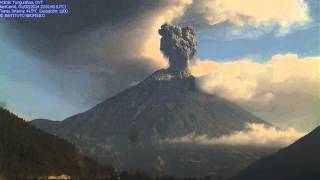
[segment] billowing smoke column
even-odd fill
[[[170,70],[176,72],[189,72],[188,65],[190,60],[192,59],[196,52],[196,49],[197,43],[194,29],[191,27],[183,27],[183,28],[176,26],[167,24],[163,24],[159,30],[159,34],[162,36],[161,39],[160,49],[164,54],[166,56],[169,58]]]

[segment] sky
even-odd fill
[[[139,0],[134,2],[125,0],[102,2],[95,0],[87,7],[87,1],[70,2],[71,13],[65,17],[50,17],[44,20],[0,20],[0,104],[28,120],[39,118],[61,120],[87,109],[141,80],[157,69],[166,67],[167,61],[162,55],[159,49],[159,36],[157,31],[163,22],[167,22],[183,26],[188,25],[194,26],[197,32],[198,42],[197,54],[191,65],[192,72],[198,79],[199,87],[208,93],[217,94],[231,100],[251,112],[281,127],[294,127],[301,130],[310,130],[320,124],[318,110],[319,106],[320,46],[320,2],[316,0],[257,0],[251,3],[252,0],[171,0],[155,1]]]
[[[319,1],[313,0],[304,1],[307,5],[309,10],[306,12],[310,18],[311,22],[300,27],[294,28],[289,32],[283,34],[279,33],[277,28],[253,29],[249,30],[239,30],[244,33],[226,38],[222,31],[229,29],[229,27],[222,27],[203,30],[205,31],[199,35],[199,41],[198,56],[202,59],[213,58],[221,60],[236,59],[247,57],[255,58],[261,60],[266,60],[271,58],[275,54],[297,53],[300,57],[319,56],[319,38],[320,8]]]

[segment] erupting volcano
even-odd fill
[[[207,94],[198,89],[196,85],[196,79],[190,72],[188,67],[189,61],[195,56],[197,43],[194,29],[190,27],[181,27],[165,24],[160,27],[159,34],[162,35],[160,49],[169,60],[170,67],[166,69],[160,69],[135,86],[123,91],[99,104],[87,111],[70,117],[59,123],[51,124],[41,121],[33,121],[34,125],[55,134],[72,142],[85,154],[97,159],[101,162],[107,164],[112,164],[121,169],[139,168],[146,170],[158,171],[163,165],[168,163],[161,159],[159,152],[163,150],[162,143],[164,139],[179,137],[189,134],[201,135],[205,134],[209,137],[215,137],[245,129],[247,123],[258,123],[267,124],[266,122],[239,107],[239,106],[227,100],[214,95]],[[175,163],[174,158],[170,158],[171,163]],[[159,156],[161,161],[159,164]]]

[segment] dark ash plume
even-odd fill
[[[161,39],[160,49],[164,54],[166,56],[169,58],[170,68],[171,70],[179,72],[185,71],[189,71],[188,67],[189,61],[190,60],[192,59],[196,52],[196,49],[197,43],[194,29],[191,27],[183,27],[183,28],[176,26],[167,24],[163,24],[159,30],[159,34],[162,36]]]

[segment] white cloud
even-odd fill
[[[306,134],[299,132],[292,128],[281,130],[274,127],[267,127],[263,124],[247,124],[247,130],[241,131],[237,131],[231,134],[222,136],[217,138],[211,138],[206,135],[196,136],[192,134],[181,137],[170,139],[166,139],[165,142],[170,143],[192,143],[204,145],[252,145],[259,146],[280,147],[284,147],[292,143]]]
[[[235,26],[248,26],[246,25],[257,27],[262,26],[279,25],[283,31],[287,31],[290,26],[298,24],[299,25],[303,25],[310,20],[308,13],[308,7],[307,3],[303,0],[235,0],[195,0],[193,5],[191,9],[193,13],[200,15],[209,25],[215,25],[223,23],[227,23],[231,24]]]
[[[282,127],[287,127],[291,125],[301,130],[310,130],[320,124],[316,108],[320,97],[319,89],[320,75],[319,67],[320,63],[320,57],[312,57],[300,58],[294,54],[287,54],[283,55],[275,55],[268,61],[260,64],[249,59],[241,59],[223,63],[218,63],[211,60],[196,61],[191,68],[193,74],[199,78],[199,86],[206,92],[212,94],[216,94],[239,104],[248,110]]]

